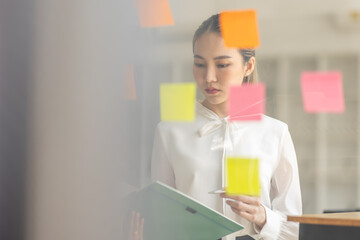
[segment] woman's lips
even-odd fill
[[[205,91],[209,94],[215,94],[219,92],[221,90],[214,88],[206,88]]]

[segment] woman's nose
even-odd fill
[[[214,69],[210,67],[208,67],[205,73],[204,79],[205,77],[206,82],[216,82],[216,75]]]

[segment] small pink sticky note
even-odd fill
[[[343,92],[342,81],[342,73],[339,71],[332,71],[328,72],[303,72],[301,75],[301,79],[302,95],[304,104],[304,108],[306,112],[313,113],[317,113],[321,112],[326,113],[342,113],[345,109]]]
[[[265,85],[262,83],[258,83],[256,84],[248,84],[236,86],[230,86],[229,93],[229,98],[228,113],[230,117],[229,121],[258,121],[262,119],[262,115],[265,111]]]

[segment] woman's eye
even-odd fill
[[[231,64],[218,64],[217,66],[220,68],[224,68],[230,65]]]
[[[200,67],[204,67],[204,64],[198,63],[194,63],[195,66]]]

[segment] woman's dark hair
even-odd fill
[[[215,14],[203,22],[195,32],[193,39],[192,46],[193,44],[193,49],[194,51],[194,46],[197,39],[207,32],[212,32],[217,33],[221,35],[220,23],[219,18],[219,14]],[[255,57],[255,50],[253,49],[239,49],[239,51],[243,59],[245,64],[249,61],[251,57]],[[254,70],[249,76],[245,76],[243,82],[246,83],[254,83],[258,81],[257,77],[257,73],[256,64]]]

